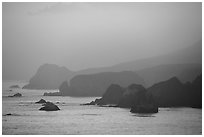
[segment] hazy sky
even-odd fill
[[[50,63],[65,66],[72,70],[78,70],[87,68],[113,65],[122,62],[164,54],[186,46],[190,46],[202,38],[202,3],[12,3],[8,3],[3,3],[3,32],[2,53],[3,79],[7,77],[17,77],[22,74],[29,78],[34,74],[39,66],[45,63]]]

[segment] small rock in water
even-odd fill
[[[51,102],[45,102],[47,103],[43,104],[43,107],[38,110],[49,111],[56,111],[60,110],[58,107],[58,106]]]
[[[41,99],[37,102],[34,103],[42,104],[47,102],[43,99]]]
[[[18,93],[15,94],[11,96],[7,96],[10,97],[22,97],[22,94]]]
[[[145,105],[141,105],[135,106],[131,108],[130,112],[135,113],[158,113],[158,107],[155,105],[151,104],[147,104]]]
[[[79,104],[82,105],[95,105],[95,102],[93,100],[92,102],[83,104]]]
[[[3,115],[5,116],[8,116],[13,114],[9,113],[7,114]]]
[[[14,114],[10,113],[6,113],[8,114],[4,114],[3,116],[21,116],[18,114],[12,113]]]

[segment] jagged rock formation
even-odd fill
[[[149,113],[147,112],[157,113],[158,111],[158,107],[152,103],[154,103],[151,98],[146,96],[147,91],[146,90],[142,85],[136,84],[132,84],[127,87],[128,88],[123,88],[118,85],[113,84],[109,86],[109,87],[104,94],[102,98],[96,100],[89,103],[83,104],[84,105],[97,105],[102,106],[106,105],[111,106],[115,106],[125,108],[131,108],[131,111],[140,113],[144,112]],[[154,109],[152,109],[153,107],[151,106],[154,106]],[[157,112],[155,111],[156,109],[157,111]]]

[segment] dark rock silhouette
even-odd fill
[[[21,116],[21,115],[14,113],[8,113],[6,114],[2,115],[4,116]]]
[[[186,82],[184,91],[186,92],[185,97],[186,106],[189,106],[195,108],[202,108],[202,75],[199,75],[199,76],[195,78],[195,80],[191,83],[187,83]]]
[[[98,99],[95,99],[95,101],[91,101],[90,103],[85,103],[80,105],[98,105],[102,106],[103,103],[101,103],[102,98]],[[106,104],[107,104],[107,103],[106,102]]]
[[[114,104],[118,104],[122,97],[124,92],[124,88],[123,88],[116,84],[111,84],[113,85],[110,85],[104,94],[100,101],[99,100],[95,100],[95,102],[99,105]]]
[[[62,83],[62,84],[60,87],[60,93],[47,94],[47,93],[43,95],[53,95],[72,96],[102,96],[104,92],[108,87],[109,85],[113,84],[117,84],[125,87],[129,85],[129,83],[139,83],[144,85],[143,79],[139,77],[136,73],[128,71],[125,71],[121,72],[107,72],[94,74],[88,75],[80,75],[76,76],[70,80],[70,85],[69,87],[67,82]]]
[[[142,85],[136,84],[132,84],[127,87],[128,88],[123,88],[118,85],[114,84],[113,84],[111,85],[110,85],[104,94],[102,98],[96,100],[89,103],[83,104],[81,105],[98,105],[102,107],[114,107],[131,108],[131,112],[134,113],[156,113],[158,112],[158,108],[156,104],[154,104],[152,97],[149,96],[148,98],[146,95],[147,91],[146,90]]]
[[[92,101],[89,103],[79,104],[82,105],[96,105],[98,104],[94,101]]]
[[[102,98],[98,99],[94,100],[96,101],[91,101],[90,103],[80,104],[83,105],[98,105],[102,106],[107,105],[117,105],[122,97],[124,90],[125,89],[116,84],[111,84],[107,89],[105,93],[104,93]]]
[[[60,110],[58,107],[58,106],[51,102],[45,102],[47,103],[43,104],[43,107],[38,110],[49,111],[56,111]]]
[[[8,88],[20,88],[20,86],[18,85],[13,85]]]
[[[146,97],[145,99],[146,90],[142,85],[136,84],[132,84],[128,86],[125,92],[124,92],[122,97],[118,104],[119,107],[125,108],[129,108],[133,106],[134,105],[138,105],[140,102],[145,101]]]
[[[15,94],[11,96],[7,96],[10,97],[22,97],[22,94],[18,93]]]
[[[8,113],[4,115],[2,116],[11,116],[13,114],[10,113]]]
[[[155,99],[155,100],[159,107],[174,107],[182,105],[184,105],[182,101],[183,93],[183,88],[184,88],[182,83],[175,77],[174,77],[170,79],[169,80],[158,83],[154,85],[148,89],[149,94],[152,94]]]
[[[192,83],[190,82],[184,84],[179,81],[176,77],[174,77],[166,81],[161,82],[153,85],[152,87],[148,88],[148,96],[150,93],[153,97],[156,103],[159,107],[192,107],[201,108],[202,106],[202,79],[201,75],[197,77]]]
[[[22,88],[27,89],[59,89],[59,87],[63,81],[65,81],[72,75],[72,71],[71,71],[64,67],[60,67],[56,65],[50,64],[45,64],[39,67],[41,68],[38,69],[36,74],[30,79],[29,84],[26,85]]]
[[[196,79],[192,82],[188,82],[184,84],[179,81],[178,78],[174,77],[170,78],[169,80],[160,82],[154,85],[146,90],[142,85],[136,84],[132,84],[127,87],[128,88],[123,88],[118,85],[113,84],[107,89],[102,98],[96,100],[89,103],[83,104],[81,105],[96,105],[103,106],[105,105],[112,106],[112,103],[114,107],[131,108],[131,112],[136,113],[157,113],[158,111],[158,107],[185,107],[202,108],[202,75],[200,75],[196,77]]]
[[[38,101],[34,103],[41,104],[45,103],[47,102],[43,99],[41,99]]]

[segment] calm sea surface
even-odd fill
[[[143,114],[135,114],[128,112],[131,110],[127,109],[106,107],[88,106],[80,106],[81,103],[85,103],[89,102],[93,100],[98,97],[56,97],[42,96],[44,92],[49,92],[44,90],[31,90],[13,89],[13,91],[8,91],[10,85],[17,84],[23,87],[24,83],[3,82],[2,103],[2,134],[71,134],[107,134],[111,135],[116,134],[162,134],[202,134],[202,109],[184,108],[160,108],[159,113],[147,115]],[[38,101],[42,98],[55,103],[58,102],[57,106],[58,105],[61,110],[60,111],[52,112],[39,111],[38,109],[41,108],[41,104],[35,104],[34,102]],[[6,96],[12,95],[18,92],[22,93],[23,97],[17,98],[10,98]],[[13,116],[6,116],[9,112]]]

